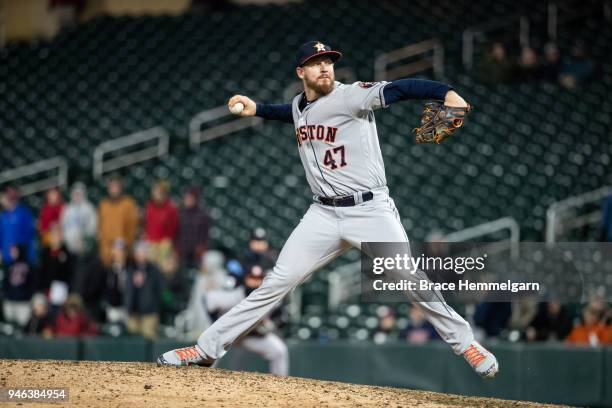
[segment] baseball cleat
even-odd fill
[[[479,375],[483,378],[493,378],[499,372],[499,365],[497,359],[491,352],[486,349],[477,341],[473,341],[469,347],[462,353],[464,357],[478,375]]]
[[[171,350],[160,355],[157,359],[157,365],[160,366],[164,365],[181,366],[186,366],[195,365],[209,367],[212,365],[212,360],[205,358],[205,353],[196,345],[187,347]]]

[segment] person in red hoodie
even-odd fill
[[[50,232],[52,226],[59,223],[64,205],[61,193],[58,187],[53,187],[46,192],[45,202],[40,212],[38,224],[42,246],[45,247],[49,246]]]
[[[82,301],[79,295],[71,294],[68,297],[60,312],[56,316],[53,326],[53,333],[58,336],[83,336],[96,335],[98,331],[97,325],[88,317],[84,309]]]
[[[153,185],[151,196],[151,200],[147,203],[145,211],[145,239],[149,245],[149,254],[150,260],[158,266],[165,273],[171,275],[174,271],[168,270],[168,265],[175,263],[175,254],[173,246],[173,242],[177,234],[178,228],[178,212],[177,208],[169,197],[169,183],[164,180],[160,180]]]

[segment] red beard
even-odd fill
[[[308,87],[315,91],[318,94],[322,96],[326,95],[332,92],[334,88],[334,77],[329,75],[329,81],[324,83],[319,83],[318,80],[312,81],[306,81]]]

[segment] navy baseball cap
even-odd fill
[[[296,66],[301,67],[310,59],[317,56],[325,55],[331,58],[334,63],[342,57],[342,54],[338,51],[333,50],[328,46],[319,41],[310,41],[301,45],[296,55]]]

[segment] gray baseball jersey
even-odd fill
[[[309,104],[301,112],[299,105],[301,94],[293,99],[292,108],[296,137],[302,162],[305,169],[307,179],[314,194],[327,197],[344,196],[386,186],[385,172],[373,110],[385,106],[383,89],[387,82],[356,82],[351,85],[336,82],[334,90],[329,94],[321,97]]]

